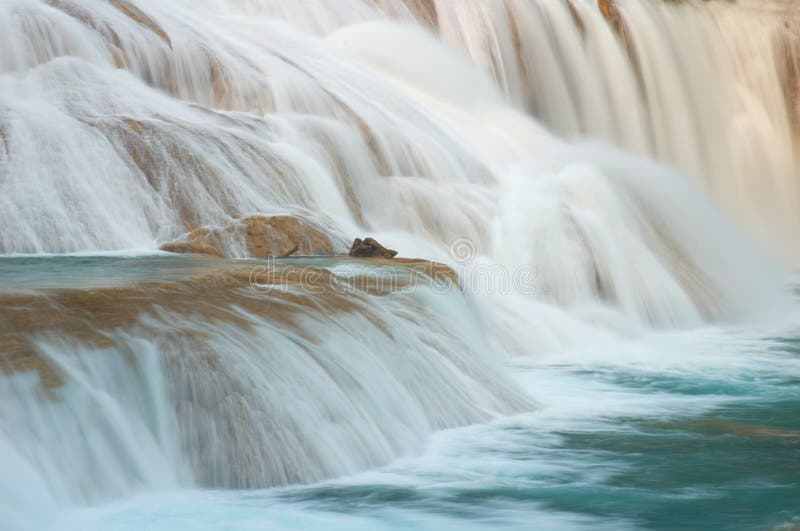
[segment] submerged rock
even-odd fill
[[[398,254],[397,251],[386,248],[372,238],[368,237],[363,240],[359,238],[355,239],[349,251],[349,256],[356,257],[370,257],[393,258]]]
[[[244,310],[250,315],[265,319],[287,331],[300,334],[303,315],[333,315],[369,311],[370,297],[394,294],[401,297],[417,286],[429,287],[441,293],[459,285],[457,275],[449,266],[422,259],[399,258],[395,259],[373,258],[369,263],[378,268],[393,269],[395,275],[379,274],[377,269],[357,270],[348,280],[348,289],[342,289],[331,269],[305,264],[251,262],[244,260],[222,260],[213,263],[187,262],[177,275],[163,278],[158,274],[148,281],[133,282],[124,274],[105,278],[103,286],[58,288],[30,285],[18,292],[0,290],[0,347],[5,363],[0,364],[0,374],[36,370],[44,389],[59,388],[65,381],[63,369],[40,352],[35,338],[56,338],[84,344],[91,348],[106,349],[114,346],[111,331],[136,329],[143,314],[161,320],[165,315],[191,316],[205,323],[226,323],[233,326],[248,327],[252,322],[228,308],[234,307]],[[203,333],[196,330],[181,336],[185,341],[202,340]],[[176,338],[167,334],[158,340],[162,346]]]
[[[598,0],[598,7],[603,16],[622,40],[627,49],[628,45],[627,31],[621,14],[615,1],[611,0]]]
[[[282,258],[295,254],[306,255],[333,255],[334,245],[330,237],[320,228],[300,217],[282,215],[280,216],[250,216],[234,222],[224,227],[200,228],[192,231],[179,240],[167,243],[161,246],[161,250],[178,253],[191,253],[222,257]]]
[[[171,47],[172,43],[168,35],[161,26],[140,9],[126,0],[110,0],[109,3],[119,10],[129,18],[148,29],[160,38]]]

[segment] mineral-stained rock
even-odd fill
[[[250,216],[234,222],[224,227],[205,227],[194,230],[179,240],[163,244],[160,249],[170,252],[202,254],[221,257],[251,257],[255,258],[286,257],[294,254],[305,255],[333,255],[333,243],[330,237],[321,229],[303,218],[285,215],[278,216]]]
[[[349,251],[349,256],[356,257],[373,257],[392,258],[397,255],[397,251],[386,248],[372,238],[368,237],[363,240],[359,238],[355,239]]]
[[[0,351],[4,356],[0,374],[36,370],[45,389],[58,388],[63,382],[63,370],[41,354],[36,342],[45,338],[75,341],[100,349],[109,349],[116,346],[113,332],[140,326],[142,314],[158,318],[165,311],[171,315],[191,315],[205,322],[224,322],[240,326],[249,326],[253,323],[240,313],[230,311],[231,305],[267,319],[297,334],[303,334],[298,316],[358,312],[370,308],[369,297],[401,293],[416,285],[439,287],[458,286],[457,274],[446,265],[419,259],[394,259],[374,258],[369,261],[375,266],[395,269],[398,273],[390,278],[365,271],[352,278],[351,290],[329,289],[336,284],[330,270],[309,265],[223,260],[209,264],[189,264],[182,270],[184,277],[133,283],[123,277],[108,280],[108,285],[94,288],[53,289],[32,287],[21,292],[0,291]],[[179,340],[197,344],[198,349],[208,342],[203,330],[191,328],[178,335]],[[161,345],[169,344],[176,336],[167,334],[159,340]],[[275,289],[291,285],[295,290]]]
[[[328,255],[333,254],[333,245],[330,238],[321,230],[304,219],[291,216],[252,216],[242,220],[239,227],[234,227],[233,231],[244,231],[247,249],[249,256],[262,258],[271,256],[278,257],[285,257],[293,254],[306,255]]]
[[[777,70],[781,80],[790,123],[796,134],[800,132],[800,37],[800,21],[786,21],[774,31],[773,40]]]
[[[627,49],[628,45],[627,33],[626,28],[618,7],[614,0],[598,0],[598,6],[603,16],[613,28],[625,44]]]
[[[584,35],[586,30],[585,25],[581,17],[579,12],[573,3],[573,0],[567,0],[567,6],[574,21],[581,35]],[[602,11],[602,5],[601,8]]]
[[[435,31],[438,27],[438,16],[435,0],[403,0],[403,2],[409,10],[419,22],[426,25]]]
[[[131,19],[147,28],[171,46],[171,42],[169,37],[162,27],[158,25],[155,21],[137,7],[126,0],[110,0],[110,3]]]
[[[189,254],[202,254],[212,256],[223,257],[224,253],[219,249],[214,241],[213,235],[211,231],[207,229],[198,229],[190,233],[186,240],[180,240],[163,244],[160,249],[167,252]]]
[[[617,4],[617,0],[597,0],[598,7],[600,11],[620,40],[624,48],[638,79],[641,81],[642,77],[642,70],[630,35],[629,30]]]

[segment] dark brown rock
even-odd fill
[[[356,257],[371,257],[392,258],[397,255],[397,251],[385,248],[375,240],[372,238],[368,237],[363,240],[359,238],[355,239],[349,251],[349,256]]]

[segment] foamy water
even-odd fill
[[[0,454],[5,480],[0,481],[0,527],[14,529],[312,529],[542,529],[771,528],[796,522],[797,362],[796,295],[782,278],[797,263],[798,195],[791,56],[795,17],[787,3],[760,10],[752,3],[619,1],[610,21],[588,0],[377,2],[0,0],[0,315],[0,363]],[[158,247],[198,227],[222,227],[245,216],[289,214],[306,219],[337,243],[368,234],[405,255],[447,262],[460,280],[444,289],[423,279],[414,289],[318,291],[294,283],[274,292],[241,282],[242,270],[261,263],[159,254]],[[365,272],[342,259],[315,258],[286,263],[318,268],[340,288]]]

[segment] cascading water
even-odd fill
[[[629,354],[621,344],[664,330],[747,322],[785,304],[779,275],[760,249],[739,234],[738,223],[791,265],[799,258],[800,201],[791,82],[797,82],[796,63],[778,61],[777,50],[792,50],[792,28],[778,28],[786,7],[750,17],[751,4],[619,0],[613,4],[583,0],[432,1],[128,0],[0,0],[0,268],[0,445],[3,481],[0,485],[0,528],[103,527],[102,516],[88,524],[79,509],[122,501],[143,493],[205,488],[248,489],[311,483],[348,475],[428,452],[431,433],[546,409],[559,396],[572,419],[569,377],[562,390],[512,369],[515,361],[602,348]],[[286,272],[277,291],[254,289],[252,273],[260,262],[155,256],[159,246],[201,227],[222,227],[249,216],[292,215],[320,229],[340,252],[348,239],[367,232],[409,256],[423,256],[452,265],[459,284],[443,291],[428,275],[417,276],[411,290],[364,285],[348,290],[352,263],[314,259],[304,265],[317,276],[308,286]],[[701,353],[695,365],[678,355],[683,365],[716,374],[718,358]],[[452,473],[424,463],[411,467],[423,478]],[[524,424],[546,439],[559,432],[557,424]],[[701,186],[665,166],[640,157],[652,157],[688,172]],[[669,395],[665,400],[686,412],[697,405]],[[319,291],[321,277],[343,289]],[[587,405],[604,391],[589,385]],[[629,414],[617,397],[612,414]],[[500,440],[512,456],[518,440]],[[780,364],[768,355],[758,369]]]
[[[769,2],[771,11],[759,0],[738,3],[689,1],[679,3],[626,0],[605,3],[606,17],[594,0],[502,2],[436,2],[438,30],[444,40],[468,54],[474,62],[497,80],[510,104],[535,116],[561,134],[571,138],[586,136],[602,138],[638,152],[676,165],[695,177],[732,214],[739,217],[770,250],[796,264],[799,256],[796,237],[800,224],[796,206],[800,193],[796,143],[797,110],[787,111],[784,94],[796,95],[796,79],[785,79],[786,54],[781,45],[795,41],[797,13],[794,2]]]

